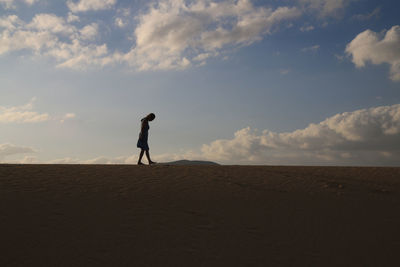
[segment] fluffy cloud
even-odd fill
[[[81,38],[85,40],[91,40],[95,38],[98,34],[98,25],[97,23],[94,23],[87,25],[80,30]]]
[[[4,144],[0,144],[0,161],[2,162],[5,157],[12,156],[20,154],[31,153],[35,153],[35,150],[29,147],[26,147],[18,146],[11,144],[8,143]]]
[[[258,132],[249,128],[245,128],[236,132],[233,139],[227,140],[217,140],[202,147],[202,157],[211,160],[230,163],[234,162],[243,163],[272,164],[337,164],[378,165],[398,165],[400,158],[400,104],[391,106],[385,106],[342,113],[329,118],[317,124],[310,124],[307,128],[285,133],[277,133],[266,130],[259,134]]]
[[[127,8],[121,8],[116,11],[116,15],[117,14],[114,20],[114,23],[117,27],[122,28],[128,25],[131,20],[132,16],[131,15],[131,10]]]
[[[10,107],[6,107],[0,106],[0,123],[36,123],[46,121],[50,119],[49,113],[40,113],[32,111],[34,102],[37,99],[33,98],[28,104],[21,106]]]
[[[79,0],[78,2],[68,1],[67,0],[67,5],[69,9],[73,12],[84,12],[92,10],[95,11],[108,9],[115,5],[116,1],[117,0]]]
[[[113,59],[127,62],[131,65],[141,70],[156,69],[178,69],[190,66],[193,60],[198,61],[201,55],[218,55],[222,51],[237,46],[244,46],[249,45],[269,34],[281,23],[298,17],[302,13],[295,7],[280,7],[275,9],[262,7],[254,7],[249,0],[227,1],[214,2],[203,0],[194,1],[189,4],[182,0],[164,0],[151,6],[147,12],[138,16],[139,23],[135,30],[135,36],[136,44],[128,54],[116,54]]]
[[[80,21],[80,18],[76,15],[71,12],[69,12],[67,16],[67,22],[70,23]]]
[[[395,25],[382,36],[382,34],[367,30],[357,35],[346,47],[346,53],[352,56],[353,63],[358,67],[364,67],[368,61],[374,64],[381,64],[386,63],[390,65],[390,78],[394,81],[400,81],[400,25]]]
[[[0,28],[4,28],[8,29],[13,30],[17,27],[21,25],[22,25],[23,22],[15,15],[11,15],[4,17],[0,17]]]
[[[39,32],[59,33],[68,36],[75,32],[75,27],[72,26],[68,24],[67,23],[62,17],[59,17],[53,14],[37,14],[27,26],[28,29],[33,29]]]
[[[114,9],[114,26],[127,29],[135,25],[132,31],[134,36],[129,36],[128,40],[132,41],[131,49],[120,51],[110,51],[106,43],[99,43],[99,24],[91,23],[78,28],[76,22],[81,20],[75,13],[80,12],[109,9],[115,6],[117,0],[68,0],[67,5],[70,10],[64,18],[53,14],[37,14],[30,23],[22,21],[15,15],[0,17],[0,55],[14,51],[31,51],[36,56],[44,56],[54,59],[57,67],[84,70],[88,68],[123,63],[137,70],[152,70],[183,69],[193,65],[200,66],[213,57],[225,58],[227,54],[237,48],[250,45],[264,38],[280,28],[287,26],[294,20],[309,10],[320,10],[323,16],[331,16],[344,8],[351,0],[296,0],[294,6],[282,6],[274,8],[263,6],[254,6],[250,0],[156,0],[150,4],[146,10],[140,12],[136,17],[132,17],[130,9]],[[11,6],[15,1],[36,2],[32,0],[0,0],[2,4]],[[309,31],[315,27],[306,25],[301,27],[301,31]]]
[[[57,67],[64,67],[78,69],[85,69],[91,66],[98,65],[102,65],[104,58],[108,56],[108,50],[106,44],[98,45],[92,42],[98,35],[98,25],[94,22],[79,29],[68,23],[64,18],[51,14],[37,14],[30,23],[26,23],[21,20],[15,15],[0,17],[0,55],[13,51],[24,50],[31,50],[35,55],[48,56],[55,59],[57,63]],[[74,20],[77,18],[70,18]]]

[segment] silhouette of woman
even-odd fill
[[[153,121],[155,119],[155,115],[154,113],[150,113],[145,117],[141,119],[141,130],[137,144],[137,147],[142,149],[141,150],[138,161],[137,165],[145,165],[141,162],[144,152],[146,152],[146,156],[148,160],[149,164],[153,164],[157,163],[153,161],[150,158],[148,142],[148,131],[150,127],[149,126],[149,121]]]

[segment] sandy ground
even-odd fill
[[[284,167],[256,166],[201,166],[57,165],[0,165],[0,266],[400,266],[400,168]]]

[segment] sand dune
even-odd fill
[[[399,266],[400,236],[400,168],[289,167],[239,166],[179,166],[159,165],[151,166],[103,165],[0,165],[0,228],[1,233],[0,266],[304,266]]]

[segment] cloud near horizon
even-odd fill
[[[185,151],[178,153],[169,153],[151,156],[157,161],[166,162],[184,159],[214,161],[224,164],[301,165],[342,165],[375,166],[399,166],[400,162],[400,104],[389,106],[383,106],[341,113],[330,117],[319,123],[312,123],[305,128],[290,132],[278,133],[266,130],[261,132],[247,127],[237,131],[232,139],[219,139],[204,145],[197,151]],[[49,161],[44,163],[73,164],[136,164],[138,155],[134,154],[129,156],[111,157],[102,156],[86,160],[68,157]]]
[[[327,164],[350,165],[398,165],[400,161],[400,104],[389,106],[385,106],[342,113],[328,118],[318,124],[311,124],[306,128],[284,133],[278,133],[265,130],[260,134],[249,127],[240,130],[236,132],[233,139],[221,139],[205,145],[201,149],[203,158],[224,162],[267,164]]]
[[[13,156],[21,154],[32,153],[36,153],[36,152],[33,148],[21,146],[14,145],[9,143],[4,143],[6,144],[0,144],[0,162],[4,162],[3,161],[6,157]],[[22,160],[18,161],[21,162]]]
[[[397,82],[400,81],[400,25],[395,25],[383,35],[383,33],[379,33],[369,30],[367,30],[357,35],[346,47],[346,53],[352,57],[352,62],[359,68],[365,67],[366,63],[370,62],[375,65],[383,64],[385,63],[390,65],[390,79]]]

